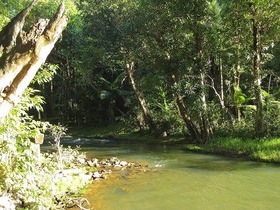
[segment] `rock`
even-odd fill
[[[134,164],[135,169],[136,168],[139,168],[143,165],[139,164]]]
[[[91,167],[95,166],[94,165],[94,164],[90,159],[88,162],[87,160],[87,165]]]
[[[118,170],[120,170],[122,167],[119,165],[114,165],[114,168]]]
[[[98,179],[102,177],[102,174],[98,172],[94,172],[92,176],[94,179]]]
[[[110,170],[102,170],[101,173],[104,174],[111,174],[113,172]]]
[[[94,164],[98,164],[99,160],[98,162],[98,159],[94,158],[90,161]]]
[[[165,166],[163,165],[158,163],[154,166],[157,168],[160,168]]]
[[[78,158],[78,162],[81,164],[84,164],[86,162],[85,158]]]
[[[127,166],[129,164],[125,161],[121,161],[120,164],[120,166]]]
[[[119,164],[121,161],[116,157],[111,157],[113,158],[109,158],[111,159],[109,160],[111,164],[114,164],[119,165]]]
[[[100,161],[101,166],[102,165],[106,165],[107,164],[106,161]]]

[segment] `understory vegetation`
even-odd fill
[[[72,18],[64,34],[64,38],[50,56],[48,61],[57,65],[57,75],[52,82],[40,87],[47,102],[44,106],[45,110],[42,114],[42,118],[72,126],[102,127],[122,124],[132,130],[151,134],[157,137],[168,135],[181,135],[199,144],[211,142],[212,137],[229,135],[249,138],[276,137],[280,135],[279,60],[280,52],[279,21],[279,1],[226,1],[222,0],[162,1],[155,0],[143,1],[107,1],[87,0],[77,3],[76,13],[72,13]]]
[[[25,92],[20,103],[16,105],[5,119],[2,119],[0,127],[0,179],[0,207],[6,209],[24,208],[27,209],[63,209],[71,206],[75,206],[75,202],[72,202],[82,189],[88,184],[92,176],[86,175],[89,171],[85,166],[81,164],[80,160],[85,159],[85,155],[76,149],[64,148],[59,144],[61,136],[65,134],[65,128],[58,125],[51,125],[51,123],[35,120],[33,116],[28,114],[31,110],[42,111],[43,97],[38,95],[38,91],[29,87]],[[44,137],[44,133],[48,134],[53,141],[51,152],[40,152],[40,146]],[[34,82],[50,81],[51,76],[43,71],[35,78]],[[65,170],[75,168],[81,168],[84,172],[65,175]]]

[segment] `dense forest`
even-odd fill
[[[134,125],[140,129],[158,133],[188,133],[196,142],[208,142],[215,132],[244,132],[254,137],[279,135],[279,20],[279,1],[273,1],[197,1],[130,1],[122,0],[112,1],[82,0],[68,3],[69,24],[61,40],[49,57],[46,65],[41,69],[47,74],[56,74],[50,83],[32,85],[45,97],[44,111],[37,114],[39,118],[69,125],[74,124],[107,124],[121,121]],[[26,5],[24,1],[16,5],[3,1],[2,25],[12,17],[11,10],[15,13],[22,6]],[[43,9],[47,3],[42,3],[38,10],[49,11]]]
[[[37,1],[23,0],[1,0],[0,5],[0,68],[0,92],[0,147],[6,148],[1,153],[2,160],[7,153],[25,165],[27,157],[20,159],[18,154],[23,152],[23,148],[29,147],[29,140],[46,131],[49,126],[55,139],[59,139],[65,130],[50,124],[60,124],[68,127],[83,126],[109,126],[117,124],[127,127],[133,132],[148,133],[156,138],[166,136],[182,136],[189,142],[200,144],[208,143],[216,136],[233,136],[254,139],[280,136],[280,0],[184,0],[65,0],[67,22],[57,9],[61,1],[41,0]],[[26,48],[10,48],[4,44],[12,35],[8,33],[5,27],[18,14],[30,4],[37,3],[26,18],[23,29],[27,30],[40,18],[61,17],[65,22],[61,27],[60,32],[66,27],[61,37],[55,39],[57,42],[44,63],[28,87],[21,88],[20,102],[11,101],[6,95],[15,87],[6,86],[4,76],[7,61],[11,53],[27,53]],[[0,166],[0,177],[7,176],[1,172],[6,170],[16,179],[16,171]],[[29,39],[28,35],[24,38],[13,37],[17,46]],[[12,110],[3,114],[5,100]],[[6,181],[4,185],[16,191],[15,185]],[[42,19],[40,23],[46,26],[49,22]],[[20,64],[16,61],[11,68]],[[36,160],[31,160],[36,168]],[[6,191],[0,187],[0,192]]]
[[[225,132],[255,137],[279,135],[280,114],[279,91],[279,37],[279,1],[251,1],[195,0],[186,2],[178,0],[172,1],[136,1],[118,0],[114,1],[82,0],[71,7],[69,24],[61,40],[49,57],[44,70],[50,73],[56,72],[52,82],[36,87],[40,89],[46,101],[41,118],[66,124],[108,124],[121,121],[137,127],[141,130],[149,130],[159,135],[165,132],[169,134],[180,133],[188,133],[195,142],[207,142],[216,133]]]

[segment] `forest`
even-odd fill
[[[1,0],[0,6],[0,147],[5,149],[1,152],[0,177],[13,177],[16,181],[1,181],[0,194],[19,190],[13,182],[22,186],[16,173],[9,167],[12,162],[19,162],[27,167],[40,167],[35,159],[22,155],[31,144],[30,140],[45,132],[52,134],[57,141],[57,148],[60,148],[59,139],[66,129],[56,125],[61,125],[71,129],[104,127],[106,131],[117,125],[124,129],[116,131],[115,137],[124,132],[137,135],[149,135],[154,139],[175,138],[183,138],[185,143],[196,145],[210,145],[217,137],[247,139],[245,144],[262,140],[278,139],[280,135],[280,6],[279,0],[141,0],[64,0],[65,11],[62,11],[59,0],[20,0]],[[40,43],[40,36],[31,38],[32,26],[39,19],[37,30],[43,29],[40,34],[48,30],[57,30],[50,48],[46,49],[40,46],[50,42],[51,37]],[[21,33],[20,39],[7,31],[7,26],[17,20],[21,11],[26,11],[26,16],[19,27],[31,33]],[[25,83],[26,72],[10,81],[5,72],[13,71],[24,71],[28,65],[37,69]],[[23,202],[19,205],[25,206],[23,200],[29,199],[29,203],[34,203],[32,190],[29,195],[17,198]],[[34,43],[39,43],[34,46],[43,52],[39,55],[30,54]],[[20,64],[19,56],[31,58],[25,66]],[[43,206],[51,202],[39,200],[37,204]],[[46,166],[51,174],[52,164],[48,162]],[[10,45],[6,45],[13,36],[14,42]],[[29,161],[33,162],[29,166],[25,165]],[[102,137],[110,137],[104,133]],[[21,164],[17,171],[21,171]]]
[[[279,135],[279,18],[279,1],[273,1],[187,1],[103,1],[82,1],[74,5],[70,20],[61,40],[47,60],[48,64],[43,69],[50,74],[56,72],[53,81],[37,87],[45,98],[44,112],[40,113],[40,118],[69,125],[74,124],[86,124],[95,125],[122,122],[133,126],[140,130],[148,130],[159,135],[163,133],[172,134],[188,134],[194,142],[207,143],[215,133],[223,132],[230,133],[238,133],[254,138]]]

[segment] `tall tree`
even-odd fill
[[[254,82],[254,88],[256,111],[256,120],[255,124],[256,128],[256,136],[261,137],[264,131],[263,128],[263,107],[262,84],[262,64],[264,63],[265,57],[263,56],[264,48],[271,46],[274,42],[275,38],[279,38],[277,31],[280,20],[274,17],[278,16],[280,11],[280,5],[279,1],[262,1],[256,0],[254,1],[249,1],[248,6],[250,7],[252,26],[252,39],[253,63],[252,70]]]

